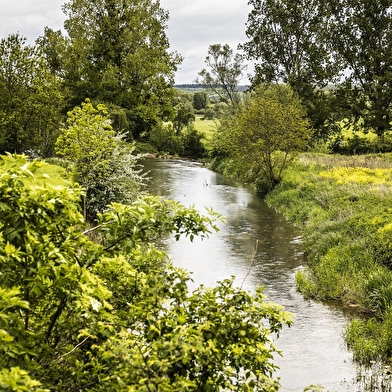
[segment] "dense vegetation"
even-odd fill
[[[252,295],[234,286],[231,280],[220,281],[215,288],[200,287],[191,293],[187,290],[188,273],[171,266],[166,254],[156,246],[164,235],[187,236],[192,240],[196,235],[204,237],[212,230],[217,230],[213,222],[220,217],[211,211],[208,218],[191,208],[185,208],[176,202],[145,196],[128,205],[114,203],[103,213],[98,215],[96,226],[87,229],[79,208],[82,188],[69,184],[52,186],[49,176],[35,173],[43,164],[36,161],[28,162],[23,156],[2,157],[0,168],[0,339],[0,390],[5,391],[103,391],[201,391],[238,390],[277,391],[279,383],[274,377],[273,354],[276,350],[271,335],[278,333],[284,323],[290,323],[289,315],[277,305],[266,302],[261,289]]]
[[[298,286],[305,296],[338,300],[361,311],[366,316],[351,323],[345,336],[359,362],[392,358],[392,272],[390,190],[392,165],[388,154],[350,158],[350,154],[387,153],[392,151],[391,125],[392,79],[392,1],[352,0],[251,0],[246,32],[249,41],[240,46],[244,54],[235,53],[227,44],[211,44],[198,81],[203,88],[195,93],[174,88],[174,75],[182,59],[180,54],[170,52],[166,31],[169,14],[154,0],[68,0],[63,6],[66,34],[48,27],[34,45],[28,45],[26,38],[14,33],[0,40],[0,153],[26,153],[32,158],[63,157],[59,162],[74,185],[35,174],[40,165],[20,156],[3,156],[1,165],[0,276],[0,385],[2,390],[167,390],[207,390],[230,389],[275,391],[278,387],[273,372],[271,333],[277,332],[289,318],[278,306],[266,304],[260,291],[253,296],[233,287],[231,281],[220,282],[214,290],[199,289],[191,295],[186,288],[187,274],[171,267],[166,255],[155,247],[164,234],[204,235],[214,227],[213,220],[174,203],[141,196],[140,191],[143,179],[137,169],[136,151],[212,159],[215,168],[249,183],[259,192],[269,192],[268,201],[302,228],[310,266],[297,275]],[[237,88],[243,73],[245,56],[256,63],[249,92]],[[207,137],[194,124],[214,120],[214,134]],[[303,152],[318,150],[331,155],[312,155]]]
[[[391,231],[391,210],[392,156],[369,155],[358,157],[333,157],[323,154],[303,154],[297,164],[286,171],[283,181],[267,198],[269,204],[283,212],[286,217],[302,228],[305,248],[308,258],[308,267],[296,275],[298,287],[305,296],[320,299],[330,299],[342,301],[345,305],[356,308],[363,317],[355,320],[348,326],[346,333],[347,341],[357,360],[366,363],[379,359],[388,360],[392,357],[391,322],[392,288],[391,249],[392,242]]]

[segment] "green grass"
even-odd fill
[[[378,154],[346,157],[335,155],[311,154],[307,153],[302,155],[297,164],[287,169],[280,185],[267,196],[267,202],[302,228],[304,247],[308,257],[306,270],[297,276],[298,287],[306,296],[324,300],[333,299],[360,310],[359,316],[363,314],[347,331],[348,342],[353,351],[355,358],[362,362],[376,360],[379,356],[386,360],[392,359],[392,334],[386,334],[392,324],[392,175],[391,154]],[[363,345],[364,340],[369,344]]]
[[[204,144],[206,149],[209,150],[210,148],[210,144],[213,136],[216,130],[218,125],[219,125],[218,120],[214,119],[215,120],[203,120],[201,115],[197,115],[195,119],[195,123],[194,124],[197,131],[203,134],[204,134],[204,139],[201,140]]]
[[[212,137],[215,132],[218,125],[218,124],[217,120],[204,120],[203,121],[202,116],[198,115],[197,117],[196,115],[195,123],[194,123],[196,130],[205,134],[206,141],[207,140],[211,140]]]

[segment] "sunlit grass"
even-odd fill
[[[358,167],[373,169],[381,168],[382,169],[388,169],[392,168],[392,153],[375,154],[357,155],[350,156],[325,154],[307,153],[302,153],[299,158],[299,163],[308,166],[318,166],[327,168],[338,167],[349,167],[353,168]]]
[[[297,164],[287,169],[282,182],[267,198],[268,203],[283,213],[302,229],[304,247],[306,252],[309,269],[297,275],[297,284],[304,295],[321,299],[333,299],[341,301],[347,305],[376,316],[378,321],[370,325],[365,318],[349,328],[348,341],[354,352],[354,356],[361,361],[376,360],[375,356],[389,358],[392,351],[392,335],[379,339],[392,325],[392,310],[390,314],[385,309],[392,309],[392,212],[392,154],[376,154],[356,156],[346,156],[304,153],[300,156]],[[388,284],[383,286],[374,277],[374,271],[382,271],[382,279]],[[362,329],[360,334],[354,326],[358,324]],[[366,347],[362,344],[364,340],[370,342]]]
[[[38,169],[36,174],[38,178],[37,182],[41,185],[44,183],[50,184],[55,186],[60,185],[66,185],[69,181],[67,174],[65,169],[59,166],[51,164],[46,164],[46,163]]]
[[[195,119],[195,123],[194,123],[196,130],[204,134],[207,141],[210,141],[216,130],[219,124],[217,120],[203,120],[203,116],[197,115]]]

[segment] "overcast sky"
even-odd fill
[[[247,0],[160,0],[161,6],[170,13],[170,17],[167,32],[171,45],[171,50],[176,51],[183,55],[184,60],[175,78],[177,84],[193,83],[199,72],[204,66],[204,61],[210,44],[229,44],[234,50],[239,43],[246,42],[245,25],[249,9],[247,5]],[[63,28],[64,15],[61,10],[61,6],[66,0],[0,0],[0,37],[5,38],[8,34],[18,32],[27,37],[30,44],[38,37],[43,34],[44,26],[57,30]],[[247,84],[246,76],[241,84]]]

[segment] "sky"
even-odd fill
[[[178,52],[183,56],[184,60],[175,76],[175,83],[180,84],[187,84],[194,83],[199,71],[205,66],[204,60],[208,53],[208,47],[213,44],[229,44],[231,48],[236,49],[238,44],[246,42],[245,25],[250,8],[247,4],[247,0],[160,0],[161,7],[169,12],[170,17],[166,32],[171,45],[170,50]],[[6,38],[9,34],[18,32],[27,38],[29,43],[34,43],[35,39],[42,35],[45,25],[55,30],[63,29],[63,23],[66,16],[62,13],[61,6],[66,0],[0,0],[0,38]],[[240,84],[249,83],[245,74]]]

